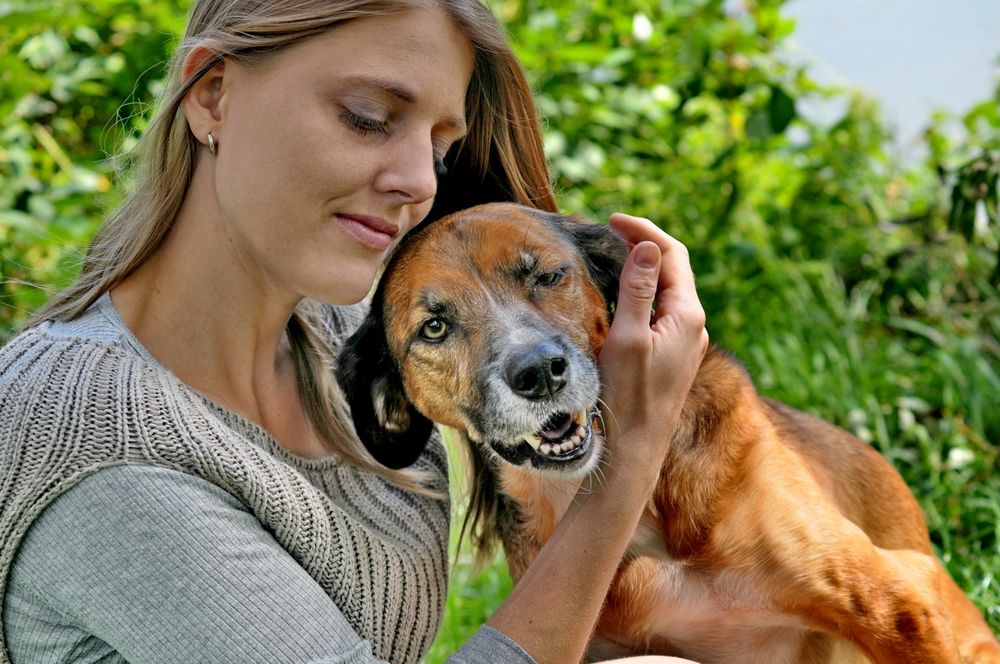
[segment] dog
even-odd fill
[[[710,345],[682,412],[657,484],[611,586],[588,653],[601,658],[645,654],[676,655],[711,664],[865,662],[909,664],[1000,663],[1000,646],[979,612],[934,557],[920,508],[896,470],[868,445],[827,422],[758,395],[742,365],[721,349]],[[515,583],[540,550],[581,486],[594,479],[603,451],[599,413],[600,381],[594,357],[607,336],[627,247],[607,226],[511,204],[495,203],[457,212],[413,232],[392,257],[373,296],[369,316],[341,351],[337,372],[359,436],[377,460],[391,468],[407,467],[421,454],[432,421],[455,429],[467,442],[474,469],[470,518],[480,548],[499,540]]]

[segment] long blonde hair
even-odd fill
[[[322,34],[345,22],[415,8],[440,7],[461,28],[474,49],[474,67],[465,104],[469,134],[455,150],[429,218],[480,202],[510,200],[553,211],[557,208],[551,188],[532,95],[524,73],[492,12],[478,0],[196,0],[189,17],[185,37],[172,58],[166,84],[156,111],[131,158],[132,183],[121,204],[110,215],[91,241],[79,277],[40,308],[26,328],[47,320],[73,320],[135,270],[156,251],[170,231],[190,185],[199,143],[191,132],[180,105],[195,82],[219,61],[230,60],[249,66],[310,37]],[[330,369],[334,359],[323,333],[316,303],[304,299],[290,318],[287,330],[297,370],[298,389],[310,419],[328,448],[347,460],[412,490],[421,490],[420,475],[404,470],[390,470],[377,463],[359,441],[351,424],[348,409]],[[216,54],[185,80],[181,65],[193,48],[201,46]]]

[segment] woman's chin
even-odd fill
[[[371,292],[376,282],[376,273],[370,271],[366,274],[350,275],[339,273],[336,279],[332,279],[327,282],[328,287],[318,286],[306,292],[305,297],[332,305],[351,305],[363,301]]]

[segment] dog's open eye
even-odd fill
[[[564,270],[560,269],[541,273],[535,280],[536,286],[553,286],[560,282],[565,274]]]
[[[447,335],[448,329],[448,324],[440,318],[432,318],[424,323],[420,331],[421,336],[426,340],[435,342],[440,341]]]

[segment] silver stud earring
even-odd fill
[[[217,145],[212,133],[207,133],[207,141],[209,150],[212,155],[216,155]]]

